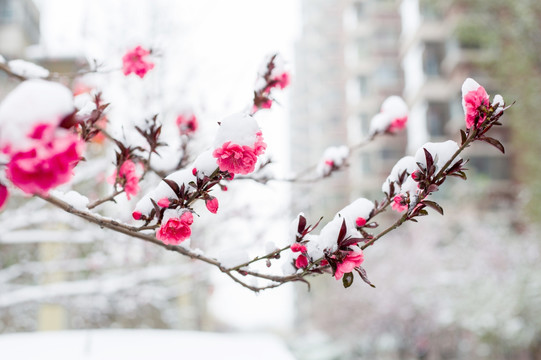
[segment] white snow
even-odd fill
[[[85,196],[81,194],[76,191],[72,190],[66,193],[56,190],[51,190],[50,193],[53,196],[67,203],[77,210],[87,210],[87,206],[90,200]]]
[[[229,141],[234,144],[253,147],[257,140],[257,134],[260,130],[256,120],[250,115],[243,113],[238,113],[227,117],[221,121],[221,124],[218,130],[213,144],[215,148],[220,148],[225,143]]]
[[[338,167],[343,165],[349,155],[349,148],[344,145],[336,147],[329,147],[325,150],[321,159],[317,166],[317,173],[322,176],[328,175],[331,171],[332,167],[328,162],[332,162],[333,165]]]
[[[429,142],[425,144],[420,148],[417,151],[415,155],[415,161],[420,163],[426,168],[426,160],[425,153],[423,149],[426,149],[432,156],[434,160],[436,167],[436,172],[438,172],[459,148],[458,144],[455,141],[449,140],[448,141],[435,143]],[[449,166],[453,165],[461,159],[458,155]]]
[[[356,224],[355,222],[358,217],[368,219],[371,211],[374,209],[374,203],[366,198],[359,198],[339,211],[335,216],[335,219],[338,218],[346,219],[346,221],[348,228],[355,228]]]
[[[292,244],[296,242],[296,237],[301,235],[298,232],[298,227],[300,219],[301,216],[305,217],[304,213],[300,212],[297,216],[291,223],[289,229],[288,243]]]
[[[5,64],[6,63],[6,59],[1,55],[0,56],[0,62],[1,64]]]
[[[409,192],[410,196],[416,195],[419,189],[418,188],[418,182],[417,182],[413,179],[411,175],[406,178],[400,189],[400,194],[405,194]]]
[[[369,134],[372,135],[376,133],[383,132],[389,127],[392,122],[393,119],[390,114],[380,112],[380,113],[377,114],[372,118],[370,123]]]
[[[220,359],[227,360],[252,360],[256,358],[260,360],[294,360],[293,356],[282,341],[273,335],[263,334],[230,333],[226,334],[182,331],[164,330],[81,330],[77,331],[42,332],[0,335],[0,346],[3,356],[10,359],[71,360],[117,360],[122,359],[139,360],[162,359],[187,359],[210,360]]]
[[[19,59],[9,61],[7,65],[14,74],[27,78],[45,78],[49,76],[50,72],[46,69],[40,66],[30,62],[20,59]]]
[[[408,114],[408,107],[404,100],[399,96],[390,96],[384,100],[381,106],[381,112],[389,115],[394,121],[394,119],[406,117]]]
[[[405,156],[398,161],[393,167],[390,174],[385,181],[382,186],[382,192],[389,194],[390,190],[390,182],[397,182],[400,175],[405,171],[409,174],[413,173],[414,171],[418,170],[418,166],[414,157],[412,156]],[[398,188],[395,189],[398,190]]]
[[[26,136],[37,122],[44,123],[52,123],[57,124],[62,118],[70,113],[74,110],[72,93],[68,88],[60,84],[43,80],[29,80],[23,82],[7,95],[4,100],[0,105],[0,144],[11,144],[18,148],[22,148],[28,144],[28,140]]]
[[[228,268],[232,268],[247,262],[250,261],[249,254],[243,249],[235,248],[237,249],[230,249],[224,250],[218,255],[217,259],[222,265]]]
[[[216,160],[212,155],[213,151],[212,149],[208,149],[197,156],[190,169],[197,168],[197,177],[202,178],[205,176],[209,176],[218,168]]]
[[[494,115],[497,115],[503,111],[505,105],[503,97],[499,94],[496,94],[493,99],[492,106],[496,106],[497,104],[497,107],[494,112]]]

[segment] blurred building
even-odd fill
[[[451,3],[445,4],[431,0],[402,0],[401,5],[402,29],[400,52],[400,57],[405,75],[404,96],[411,110],[410,122],[408,126],[408,147],[410,154],[428,141],[458,140],[458,130],[464,127],[464,115],[461,103],[461,85],[467,77],[471,77],[484,86],[489,94],[493,95],[499,92],[496,86],[486,72],[486,64],[495,59],[496,53],[482,44],[483,39],[471,26],[474,22],[475,13],[469,13],[466,6]],[[469,167],[475,169],[478,175],[490,177],[492,188],[504,191],[512,174],[509,168],[509,156],[505,157],[489,145],[479,144],[473,148],[470,148],[466,154],[470,160]],[[492,135],[505,143],[509,136],[506,128],[493,129]]]
[[[296,81],[293,97],[291,132],[292,166],[296,173],[321,160],[324,150],[330,146],[346,145],[354,146],[360,143],[367,137],[371,117],[379,111],[380,104],[387,96],[401,94],[403,77],[399,62],[400,17],[398,4],[394,1],[368,0],[364,1],[350,0],[333,1],[325,0],[304,0],[302,4],[302,34],[296,50]],[[383,175],[405,151],[405,136],[398,135],[392,142],[376,141],[351,157],[348,171],[337,172],[323,182],[311,183],[307,186],[299,185],[298,197],[294,198],[294,208],[304,210],[312,220],[322,215],[331,216],[352,198],[374,195],[380,180],[373,174]]]
[[[349,201],[361,196],[373,199],[381,198],[380,186],[394,164],[401,156],[414,154],[419,147],[429,141],[459,140],[459,129],[464,128],[464,116],[461,104],[461,86],[466,77],[472,77],[485,87],[490,95],[498,93],[497,85],[487,76],[484,65],[495,58],[495,52],[482,45],[482,41],[470,27],[474,14],[469,14],[463,3],[441,2],[430,0],[303,0],[302,5],[302,34],[296,51],[296,80],[291,120],[292,165],[297,172],[320,161],[323,152],[328,146],[345,144],[353,147],[367,137],[371,118],[377,113],[383,100],[390,95],[402,95],[411,109],[407,130],[392,136],[382,136],[351,155],[347,171],[334,173],[330,179],[304,186],[300,184],[294,202],[293,209],[306,211],[312,219],[332,215]],[[509,166],[510,157],[504,156],[488,144],[479,144],[466,150],[465,157],[470,158],[469,167],[480,181],[489,178],[491,191],[503,192],[508,188],[511,172]],[[493,136],[505,142],[510,138],[506,128],[493,130]]]

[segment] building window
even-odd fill
[[[381,62],[377,68],[375,72],[375,80],[378,85],[386,87],[393,86],[396,84],[399,77],[399,73],[397,64],[392,62]]]
[[[358,22],[362,21],[365,16],[365,3],[363,2],[355,2],[353,5],[355,15]]]
[[[427,128],[429,133],[431,137],[440,137],[445,135],[445,129],[449,118],[450,112],[449,104],[445,102],[429,102],[427,112]]]
[[[429,77],[436,77],[441,75],[441,64],[443,60],[445,55],[445,51],[444,44],[440,43],[433,43],[427,42],[425,45],[423,56],[423,69],[425,74]]]
[[[359,94],[361,98],[364,97],[368,97],[370,94],[368,78],[367,76],[358,76],[357,80],[358,82],[358,84]]]
[[[10,0],[0,0],[0,22],[8,22],[13,16],[12,1]]]
[[[507,159],[503,157],[493,156],[472,155],[468,164],[468,167],[472,167],[476,171],[481,174],[497,180],[506,180],[510,179],[510,169],[509,164]]]

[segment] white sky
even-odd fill
[[[158,85],[164,88],[164,103],[166,107],[177,102],[178,94],[182,94],[183,101],[195,102],[197,107],[203,108],[214,123],[222,117],[243,109],[250,102],[257,71],[265,56],[275,52],[280,52],[292,68],[293,62],[293,43],[300,33],[299,0],[181,0],[177,1],[159,0],[36,0],[41,12],[42,50],[47,56],[71,56],[75,54],[97,59],[110,67],[119,67],[122,54],[129,48],[141,44],[151,48],[159,54],[154,72],[163,72]],[[291,288],[267,291],[259,296],[241,288],[220,273],[210,306],[222,320],[243,329],[264,328],[284,329],[292,320],[292,297]],[[283,164],[287,155],[287,95],[279,99],[284,106],[276,106],[272,111],[259,115],[269,150]]]

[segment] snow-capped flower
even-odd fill
[[[336,264],[336,270],[334,275],[336,280],[341,279],[344,274],[352,272],[355,268],[361,265],[364,260],[364,255],[361,249],[357,251],[353,251],[349,252],[347,256],[340,262]]]
[[[489,97],[485,89],[474,80],[470,78],[467,78],[462,85],[462,105],[464,110],[465,116],[466,128],[468,129],[475,125],[478,127],[486,120],[487,112],[479,108],[483,107],[487,108],[490,106]]]
[[[123,63],[123,72],[126,76],[133,72],[142,79],[148,71],[154,68],[154,63],[150,62],[145,59],[150,53],[150,51],[145,49],[138,45],[137,47],[129,51],[124,55],[122,59]]]
[[[263,153],[266,148],[266,144],[263,140],[262,134],[256,121],[251,116],[244,114],[236,114],[223,120],[214,141],[215,149],[212,154],[221,171],[227,171],[234,174],[247,174],[254,171],[257,160],[257,156]]]
[[[296,258],[295,265],[298,269],[302,268],[306,268],[308,265],[308,261],[305,255],[301,254]]]
[[[32,143],[27,149],[20,151],[11,151],[10,158],[6,168],[6,175],[13,184],[28,194],[47,194],[49,190],[70,180],[73,167],[79,162],[84,144],[78,136],[64,129],[56,129],[52,124],[37,124],[28,138],[32,139]]]
[[[205,203],[207,208],[211,213],[216,214],[218,210],[219,205],[218,200],[216,197],[209,197],[209,198],[205,200]]]
[[[118,176],[118,183],[124,190],[129,201],[131,198],[131,196],[136,196],[139,191],[139,185],[140,175],[138,174],[136,164],[131,160],[127,160],[122,163],[117,175],[117,170],[110,179],[114,182]]]
[[[372,118],[370,125],[370,134],[372,135],[383,132],[393,132],[405,128],[408,117],[408,107],[404,100],[398,96],[390,96],[382,102],[381,111]]]
[[[182,114],[177,117],[176,122],[177,125],[179,129],[181,135],[190,135],[196,132],[198,128],[198,122],[196,116],[193,114]]]
[[[192,212],[186,211],[179,217],[169,217],[164,224],[163,221],[160,227],[156,233],[156,238],[162,241],[163,243],[173,245],[177,245],[179,244],[191,236],[191,226],[193,222],[193,217]]]
[[[0,183],[0,210],[4,206],[7,201],[8,195],[8,191],[6,186]]]
[[[324,152],[322,157],[317,166],[316,172],[321,176],[328,176],[334,169],[338,168],[343,165],[346,161],[349,155],[349,148],[346,146],[340,146],[338,147],[328,147]]]

